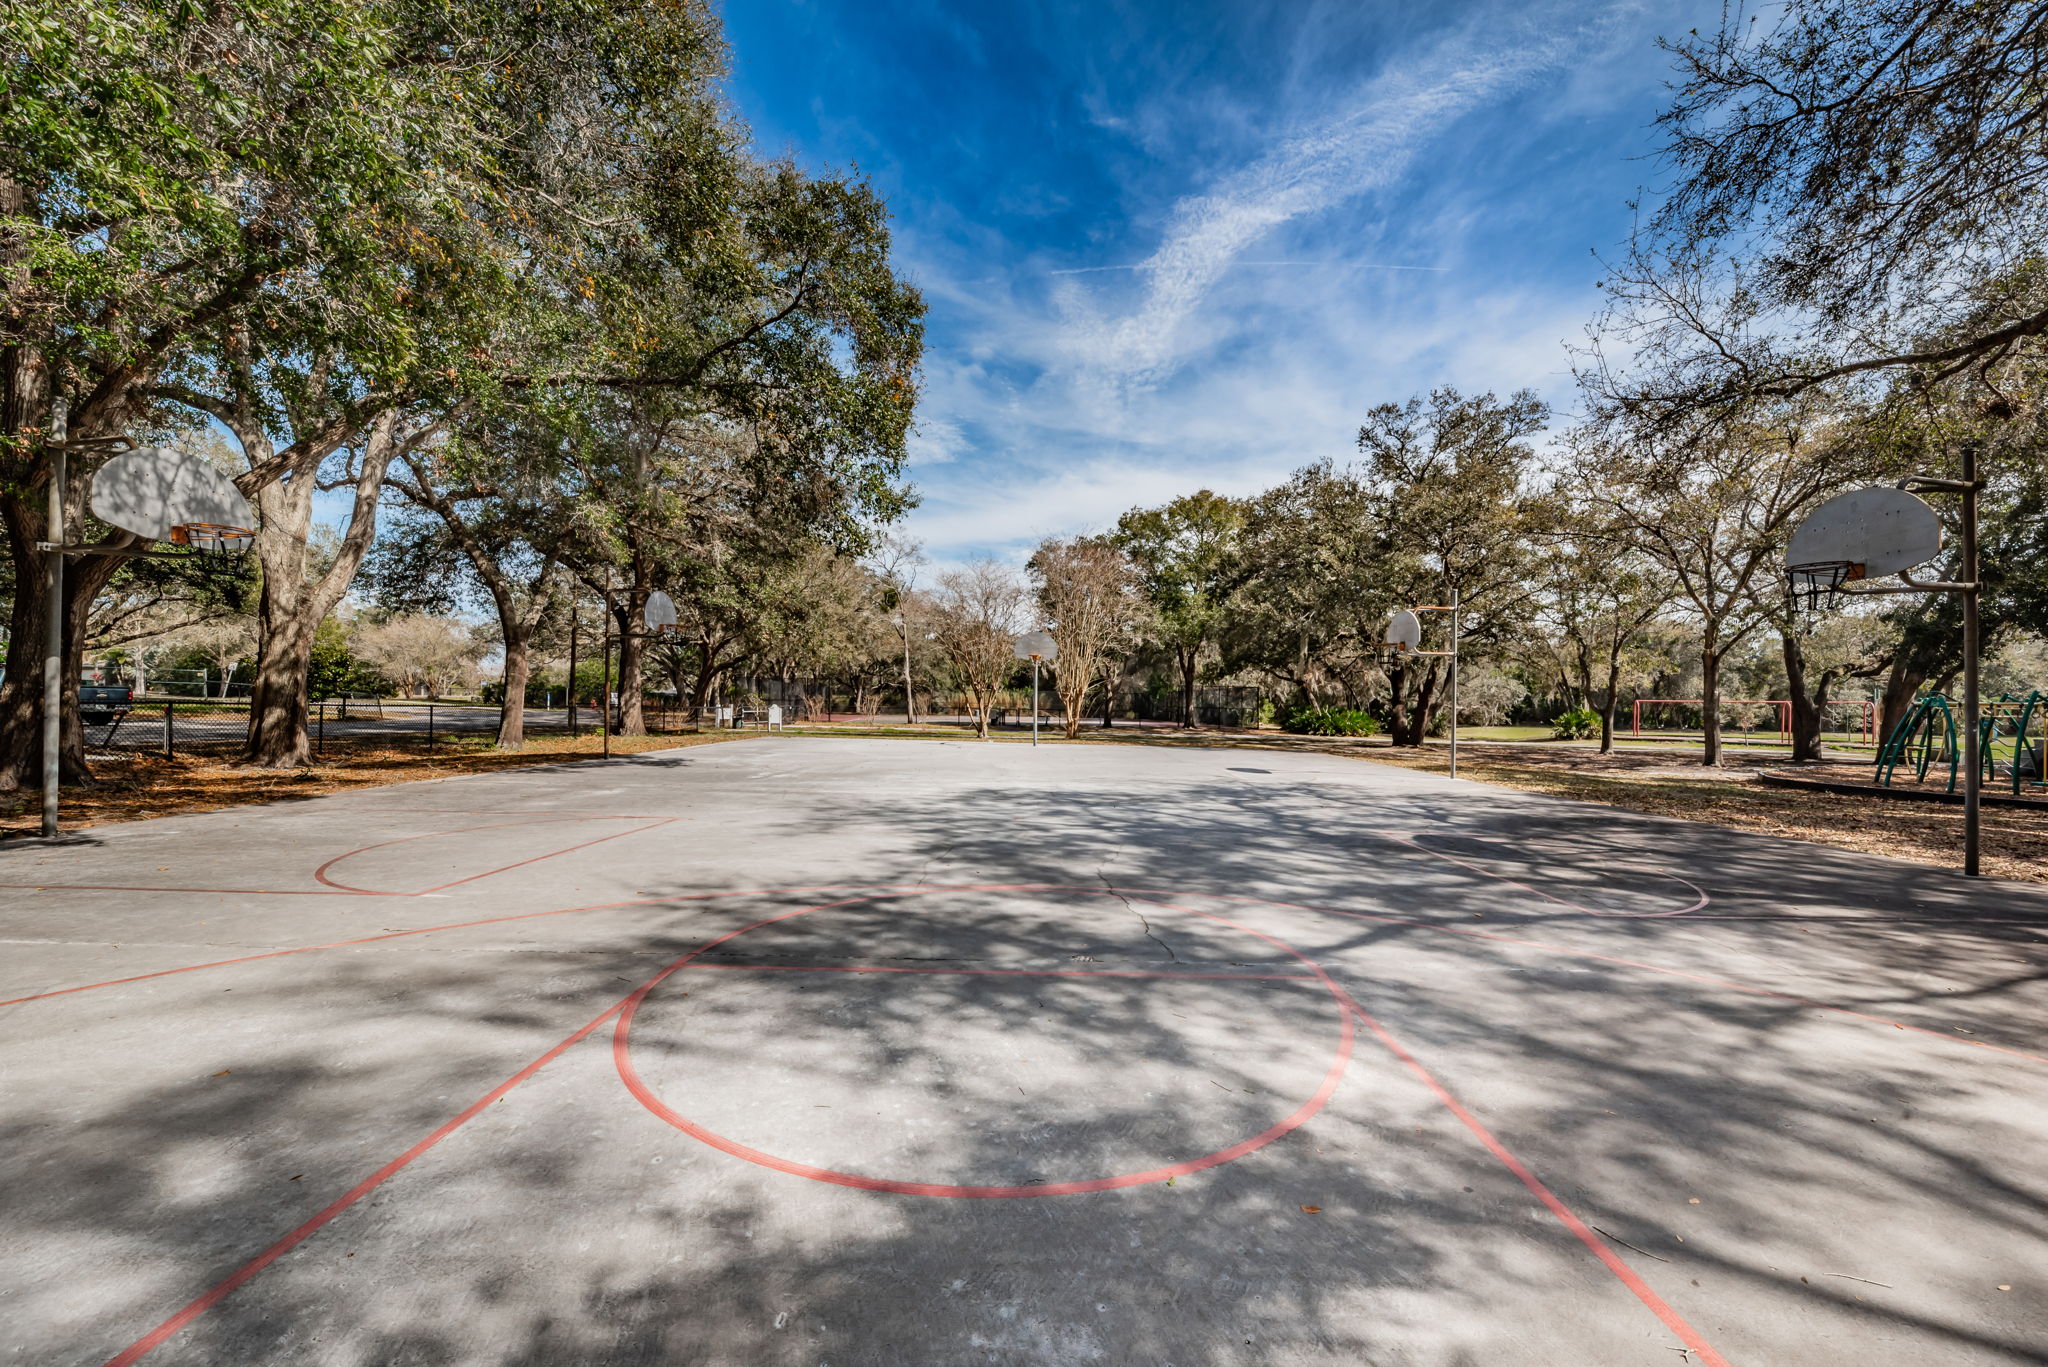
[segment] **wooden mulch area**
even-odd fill
[[[518,751],[497,750],[488,736],[443,737],[433,748],[412,737],[329,745],[314,767],[298,771],[243,768],[227,757],[141,755],[93,762],[94,784],[62,790],[62,825],[67,830],[258,803],[303,798],[399,783],[599,757],[603,744],[600,736],[537,738]],[[0,794],[0,839],[35,834],[39,829],[42,796],[38,789]],[[712,743],[759,733],[713,732],[612,738],[612,753],[620,755]]]
[[[1868,782],[1870,763],[1851,761],[1791,768],[1784,756],[1731,755],[1721,770],[1706,770],[1684,752],[1620,752],[1604,757],[1591,748],[1494,744],[1460,747],[1459,777],[1508,787],[1794,838],[1845,849],[1956,869],[1961,865],[1962,813],[1960,807],[1887,798],[1770,788],[1749,781],[1758,769],[1773,768],[1831,782]],[[2048,813],[1988,807],[1982,811],[1982,866],[1986,875],[2048,884]],[[1359,758],[1442,774],[1448,759],[1439,746],[1420,751],[1351,750]]]

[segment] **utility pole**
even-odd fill
[[[567,728],[571,737],[578,735],[578,719],[576,689],[576,675],[578,659],[578,629],[580,622],[580,607],[572,586],[570,593],[571,625],[569,653],[567,700]]]

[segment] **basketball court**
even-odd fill
[[[1992,880],[1322,756],[1227,750],[772,738],[108,827],[64,845],[1,848],[0,1355],[29,1364],[1173,1364],[2007,1364],[2048,1362],[2048,895]]]

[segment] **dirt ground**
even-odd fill
[[[1758,769],[1792,769],[1783,756],[1734,755],[1719,771],[1705,769],[1682,752],[1598,754],[1595,750],[1535,744],[1469,746],[1460,750],[1459,777],[1503,786],[1800,839],[1845,849],[1946,867],[1961,865],[1962,815],[1960,806],[1764,787],[1752,781]],[[1986,806],[1982,813],[1982,866],[1986,875],[2048,884],[2048,813]],[[1376,748],[1354,752],[1359,758],[1439,773],[1447,771],[1447,755],[1437,747],[1418,753]],[[1870,771],[1867,761],[1800,766],[1797,775],[1830,782],[1867,782]]]
[[[519,751],[499,751],[488,736],[444,737],[431,749],[414,736],[353,745],[331,744],[312,769],[289,771],[243,768],[227,756],[180,755],[169,759],[151,754],[93,762],[94,784],[84,787],[66,787],[62,794],[62,824],[65,830],[341,792],[406,782],[596,757],[602,752],[601,736],[535,738]],[[0,839],[35,834],[40,827],[41,793],[38,789],[0,794]],[[741,731],[612,738],[614,755],[675,748],[737,738]]]

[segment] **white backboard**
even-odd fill
[[[644,620],[647,628],[657,631],[677,626],[677,613],[673,600],[664,591],[654,590],[648,596],[644,610]]]
[[[1419,650],[1421,639],[1421,625],[1417,614],[1407,609],[1400,609],[1393,615],[1386,630],[1385,643],[1405,651]]]
[[[257,525],[254,513],[232,482],[197,455],[168,448],[142,448],[131,450],[109,460],[94,476],[89,503],[93,517],[153,541],[172,541],[174,528],[189,526],[227,527],[253,532]]]
[[[1818,506],[1793,533],[1785,562],[1790,567],[1842,561],[1851,565],[1848,580],[1886,576],[1922,564],[1939,553],[1942,543],[1940,522],[1934,510],[1912,493],[1889,487],[1872,487],[1843,493]]]
[[[1029,659],[1036,658],[1042,661],[1050,661],[1056,658],[1057,650],[1052,638],[1044,632],[1027,632],[1016,638],[1013,647],[1017,659]]]

